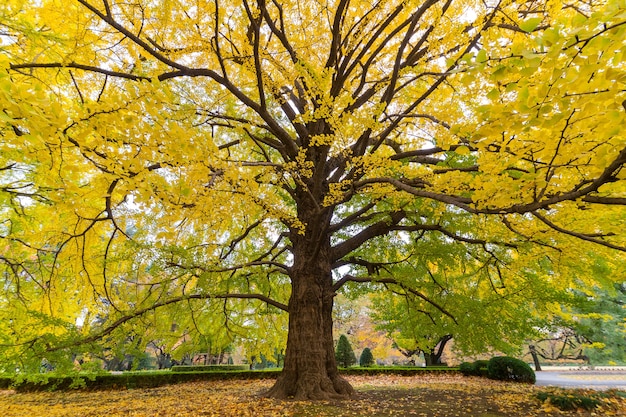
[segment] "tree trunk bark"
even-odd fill
[[[536,349],[534,345],[529,345],[529,350],[531,354],[535,367],[535,371],[542,371],[538,355]]]
[[[307,283],[294,291],[290,300],[290,313],[287,345],[283,371],[274,386],[268,391],[267,395],[276,398],[292,398],[302,400],[317,400],[350,396],[354,392],[349,383],[338,374],[337,366],[335,361],[334,346],[332,335],[332,299],[328,293],[321,288],[315,288]]]
[[[352,386],[338,374],[332,331],[332,314],[334,297],[329,239],[319,239],[323,232],[319,218],[306,222],[307,230],[302,236],[295,233],[291,236],[294,260],[290,273],[292,290],[288,306],[289,316],[288,334],[283,371],[272,388],[267,392],[268,396],[276,398],[292,398],[300,400],[318,400],[348,397],[354,393]]]
[[[446,344],[452,339],[452,335],[445,335],[440,338],[436,346],[428,352],[424,352],[425,362],[426,366],[431,366],[442,365],[441,358],[445,348]]]

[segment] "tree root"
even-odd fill
[[[278,379],[272,388],[265,393],[266,397],[280,399],[315,400],[348,399],[353,395],[355,391],[348,381],[337,374],[333,377],[318,375],[302,375],[298,377],[295,372],[284,372]]]

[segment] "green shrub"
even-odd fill
[[[474,362],[474,371],[476,376],[487,377],[488,375],[488,365],[489,361],[487,360],[478,360]]]
[[[341,335],[338,341],[337,348],[336,346],[335,356],[338,366],[346,368],[355,364],[356,362],[356,357],[350,344],[346,336],[345,335]]]
[[[374,365],[374,358],[372,353],[370,349],[366,347],[362,352],[360,356],[359,363],[360,366],[364,367],[368,367]]]
[[[487,370],[488,360],[478,360],[474,362],[464,362],[459,366],[459,370],[463,375],[468,376],[476,376],[487,377]]]
[[[447,374],[451,375],[459,373],[456,368],[440,367],[432,367],[400,366],[372,366],[370,367],[353,367],[341,369],[338,372],[343,375],[365,376],[384,375],[406,376],[425,375],[436,375]]]
[[[11,386],[13,381],[12,377],[8,376],[0,376],[0,389],[7,389]]]
[[[491,358],[488,362],[487,367],[487,373],[489,378],[497,380],[518,382],[535,384],[536,377],[534,372],[527,363],[515,358],[504,356]]]
[[[125,372],[117,374],[109,374],[65,376],[51,376],[45,381],[30,381],[14,378],[11,387],[21,392],[46,391],[80,389],[96,390],[117,389],[151,388],[171,384],[200,381],[217,380],[248,379],[257,379],[276,378],[281,371],[277,369],[262,371],[239,370],[231,371],[195,372],[148,371],[138,372]]]
[[[469,376],[473,375],[474,368],[473,363],[469,362],[462,362],[459,366],[459,371],[465,376]]]
[[[542,402],[548,401],[553,405],[563,411],[571,411],[581,409],[591,411],[597,408],[602,403],[599,399],[579,393],[560,394],[545,392],[540,392],[535,396]]]
[[[21,392],[26,392],[82,389],[91,390],[152,388],[167,385],[187,382],[204,381],[248,379],[276,379],[282,370],[275,368],[263,370],[245,370],[205,372],[174,372],[169,370],[129,372],[118,373],[84,374],[71,376],[55,375],[50,375],[44,380],[30,380],[24,377],[10,377],[0,378],[0,387],[4,389],[11,388]],[[344,375],[388,375],[405,376],[447,374],[453,374],[458,371],[454,368],[391,367],[352,367],[339,371]]]

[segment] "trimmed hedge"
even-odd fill
[[[504,356],[494,357],[489,360],[487,367],[487,371],[489,378],[497,380],[518,382],[535,384],[536,380],[536,375],[530,366],[523,361],[515,358]]]
[[[213,380],[252,379],[276,379],[282,370],[275,368],[263,370],[195,372],[150,371],[140,372],[126,372],[118,374],[104,374],[69,376],[62,376],[46,375],[45,381],[20,381],[10,377],[0,377],[0,389],[14,389],[20,392],[66,390],[77,389],[94,390],[153,388],[169,384]],[[412,376],[418,374],[427,374],[458,373],[457,368],[385,367],[377,367],[359,368],[355,367],[346,369],[339,369],[340,373],[344,375],[378,375],[385,374],[405,376]]]
[[[179,366],[172,366],[171,369],[172,372],[213,372],[234,371],[238,371],[249,370],[249,365],[181,365]]]
[[[339,373],[343,375],[361,375],[370,376],[386,374],[404,376],[413,376],[419,374],[458,374],[458,368],[446,367],[397,367],[393,366],[383,367],[372,366],[374,367],[361,367],[339,368]]]
[[[246,379],[261,379],[276,378],[281,370],[250,371],[208,372],[180,372],[160,371],[136,372],[126,372],[118,374],[102,374],[78,376],[49,376],[43,381],[18,381],[12,380],[8,387],[20,392],[66,390],[77,389],[98,390],[146,388],[152,388],[170,384],[211,380]]]

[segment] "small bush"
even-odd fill
[[[372,353],[370,349],[366,347],[362,352],[360,356],[359,363],[360,366],[364,367],[368,367],[374,365],[374,358]]]
[[[475,375],[484,377],[488,376],[488,372],[487,370],[489,361],[487,360],[478,360],[474,362],[474,367]]]
[[[575,393],[567,394],[560,394],[545,392],[539,392],[536,396],[540,401],[544,402],[548,401],[553,405],[563,411],[571,411],[581,409],[591,411],[597,408],[601,404],[600,400],[591,396]]]
[[[459,366],[459,371],[465,376],[471,376],[474,368],[473,369],[473,364],[469,362],[462,362]]]
[[[463,375],[468,376],[476,376],[487,377],[487,370],[488,360],[478,360],[474,362],[464,362],[459,366],[459,370]]]
[[[535,384],[536,377],[534,372],[527,363],[515,358],[504,356],[491,358],[488,362],[487,367],[487,373],[489,378],[497,380],[518,382]]]
[[[9,376],[0,376],[0,389],[6,389],[10,388],[13,382],[13,378]]]

